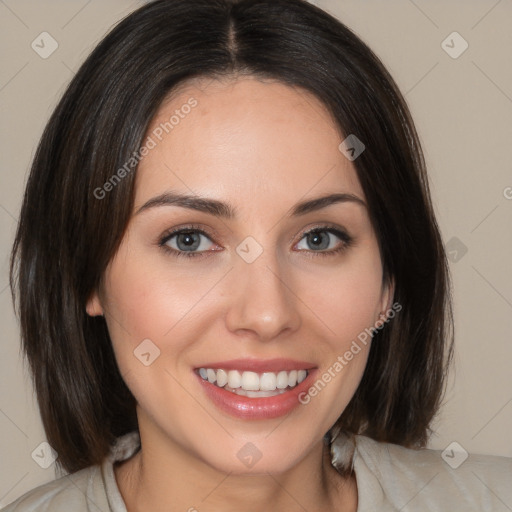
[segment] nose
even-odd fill
[[[230,272],[231,280],[230,306],[226,317],[227,329],[239,335],[246,331],[251,333],[252,337],[261,341],[270,341],[288,331],[288,335],[300,328],[301,318],[298,309],[301,300],[294,292],[293,280],[290,272],[286,271],[286,262],[279,263],[273,251],[265,250],[254,262],[248,263],[241,258],[236,257],[234,269]]]

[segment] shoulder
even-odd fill
[[[495,511],[512,509],[512,458],[487,455],[468,454],[458,445],[444,451],[427,449],[410,449],[388,443],[381,443],[364,436],[355,436],[354,468],[361,492],[370,495],[375,494],[378,498],[403,511],[412,510],[447,511],[457,510],[478,511]]]
[[[109,508],[103,484],[100,466],[92,466],[74,473],[63,476],[29,491],[7,506],[1,512],[30,512],[34,511],[41,512],[67,512],[71,511],[75,512],[88,511],[93,509],[107,511]]]
[[[40,486],[24,494],[8,506],[3,508],[0,512],[80,512],[99,511],[126,512],[126,508],[116,482],[113,466],[115,462],[125,460],[133,455],[140,447],[140,438],[137,431],[128,433],[118,438],[111,448],[110,452],[101,465],[96,465],[85,468],[75,473],[65,475],[55,480]]]

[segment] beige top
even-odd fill
[[[419,450],[408,449],[396,445],[377,442],[365,436],[355,436],[355,447],[353,461],[358,491],[358,512],[411,511],[446,512],[512,512],[512,458],[494,456],[470,455],[461,464],[462,454],[453,450],[438,451],[429,449]],[[127,512],[114,476],[113,463],[127,459],[137,451],[141,443],[137,432],[121,437],[102,465],[92,466],[40,486],[28,492],[6,507],[1,512],[29,512],[36,511],[59,512]],[[334,467],[347,446],[341,438],[336,438],[331,445],[332,462]]]

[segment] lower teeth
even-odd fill
[[[231,392],[232,392],[241,396],[245,396],[251,398],[262,398],[276,396],[281,394],[293,388],[288,387],[284,389],[277,389],[273,391],[253,391],[245,390],[241,388],[236,388],[236,389],[228,387],[227,385],[222,388]]]

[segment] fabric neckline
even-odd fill
[[[373,506],[377,502],[383,506],[386,504],[384,495],[381,486],[375,477],[367,479],[368,469],[360,453],[361,444],[365,444],[365,437],[356,435],[349,438],[340,434],[331,442],[331,460],[333,465],[337,470],[340,463],[347,463],[347,457],[351,457],[351,465],[355,473],[358,498],[358,506],[356,512],[360,512],[367,509],[368,496],[371,496],[370,500]],[[114,463],[130,459],[140,448],[140,439],[138,431],[134,431],[118,438],[102,465],[102,474],[108,501],[111,512],[127,512],[126,506],[123,499],[116,480],[114,470]],[[377,442],[368,439],[372,444]],[[365,478],[360,478],[363,473]]]

